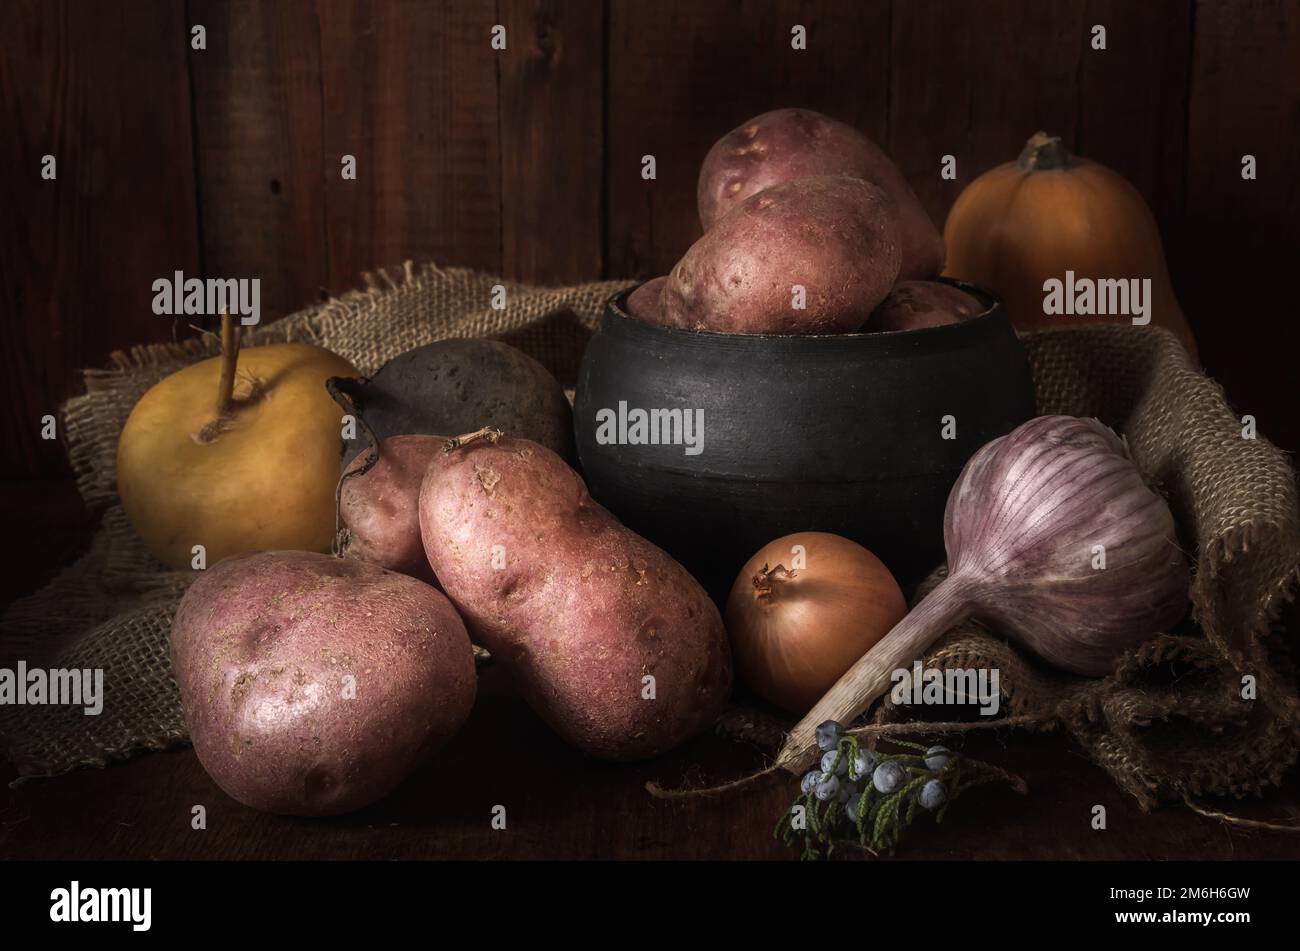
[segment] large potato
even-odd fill
[[[688,329],[755,334],[825,334],[857,330],[886,295],[900,272],[900,251],[897,214],[892,201],[879,187],[847,176],[798,179],[754,194],[705,233],[687,252],[671,272],[661,296],[661,320],[666,325]]]
[[[526,701],[565,739],[591,754],[613,760],[634,760],[662,753],[713,723],[731,686],[731,664],[721,616],[698,583],[662,550],[628,530],[589,496],[581,478],[551,451],[529,441],[504,438],[494,443],[475,441],[449,453],[445,464],[429,469],[420,495],[421,532],[432,568],[474,633],[511,672]]]
[[[697,188],[697,199],[702,225],[707,230],[748,197],[767,188],[799,178],[843,174],[871,181],[891,196],[898,210],[902,253],[900,279],[925,279],[939,275],[944,263],[944,241],[902,174],[885,152],[857,129],[813,111],[804,109],[781,109],[757,116],[723,137],[711,148],[702,165]]]
[[[225,792],[250,807],[282,814],[322,816],[360,809],[385,795],[459,728],[469,714],[477,688],[472,652],[464,625],[446,598],[426,583],[369,564],[307,552],[258,552],[232,557],[203,572],[182,598],[171,632],[171,661],[195,750],[206,771]]]
[[[444,437],[428,435],[404,435],[383,439],[378,446],[378,458],[368,471],[360,472],[371,456],[367,452],[356,456],[346,468],[339,495],[339,516],[344,530],[341,542],[341,554],[428,581],[434,581],[421,541],[418,510],[420,490],[426,468],[443,455]]]

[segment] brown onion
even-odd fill
[[[899,586],[885,565],[866,548],[842,536],[819,532],[801,532],[769,542],[744,565],[730,592],[725,617],[737,670],[743,681],[760,696],[800,716],[906,614],[906,603]]]

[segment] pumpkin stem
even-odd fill
[[[1070,166],[1075,159],[1064,145],[1060,136],[1048,136],[1045,132],[1039,131],[1029,138],[1018,159],[1018,167],[1025,172],[1030,172],[1062,169]]]
[[[779,564],[774,567],[770,567],[765,563],[760,571],[753,576],[752,583],[754,590],[754,598],[761,600],[773,597],[777,590],[779,584],[795,577],[798,572],[786,569],[783,565]]]

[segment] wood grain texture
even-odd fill
[[[1085,0],[1060,0],[1047,4],[1031,0],[1000,0],[996,3],[953,3],[948,0],[910,0],[892,5],[892,64],[890,80],[890,122],[887,148],[940,229],[951,205],[963,188],[985,170],[1015,158],[1027,138],[1040,128],[1056,135],[1074,130],[1080,110],[1078,79],[1087,46]],[[940,174],[943,155],[956,157],[957,179],[945,181]]]
[[[607,275],[648,277],[667,272],[700,233],[695,195],[699,164],[714,141],[750,117],[775,108],[803,106],[826,112],[881,138],[886,128],[886,93],[888,81],[888,1],[854,3],[773,1],[700,3],[690,0],[656,3],[609,0],[608,87],[606,102]],[[642,156],[655,155],[658,175],[652,182],[642,179]],[[807,50],[791,48],[793,26],[807,27]]]
[[[272,4],[241,0],[189,0],[190,19],[207,28],[207,49],[189,52],[195,87],[196,142],[202,222],[205,277],[259,278],[264,322],[313,303],[328,284],[321,151],[321,96],[318,23],[312,0],[291,0]]]
[[[956,3],[939,0],[678,0],[656,4],[626,0],[337,0],[39,3],[11,4],[0,95],[8,130],[4,143],[0,259],[0,360],[14,413],[0,425],[0,476],[66,472],[60,449],[38,439],[34,423],[78,386],[81,366],[101,364],[108,350],[190,332],[186,321],[157,320],[148,310],[151,279],[174,271],[262,278],[264,311],[271,317],[355,286],[363,272],[415,257],[488,268],[540,283],[664,273],[699,234],[694,197],[698,163],[714,139],[754,114],[779,106],[807,105],[856,124],[891,151],[938,224],[960,189],[981,171],[1015,155],[1027,134],[1039,127],[1062,131],[1082,153],[1114,167],[1138,186],[1162,225],[1176,288],[1214,371],[1246,411],[1267,401],[1290,366],[1284,350],[1258,346],[1287,328],[1274,277],[1288,270],[1297,235],[1297,0],[1189,0]],[[1273,411],[1263,429],[1289,448],[1300,448],[1300,423]],[[50,150],[60,157],[60,180],[45,184],[33,171]],[[1250,150],[1260,161],[1258,181],[1240,181],[1240,155]],[[938,160],[947,152],[958,156],[958,181],[941,180]],[[205,21],[209,47],[190,52],[189,25]],[[510,30],[507,51],[490,50],[490,29],[499,21]],[[1089,26],[1107,26],[1107,51],[1089,49]],[[344,153],[358,157],[357,181],[339,177]],[[808,50],[790,49],[790,28],[807,27]],[[658,158],[658,180],[641,180],[644,154]]]
[[[356,814],[318,821],[271,816],[243,807],[218,790],[190,750],[148,755],[107,770],[85,770],[8,789],[6,767],[0,767],[0,854],[11,859],[299,859],[795,860],[798,854],[775,839],[771,831],[798,791],[795,778],[780,779],[728,796],[669,802],[650,798],[643,786],[650,778],[671,787],[728,781],[762,766],[761,755],[746,746],[707,734],[650,763],[612,764],[595,761],[568,747],[543,725],[511,689],[504,669],[484,669],[474,709],[462,732],[386,799]],[[941,825],[920,818],[895,857],[902,860],[1296,859],[1296,837],[1242,832],[1173,807],[1144,815],[1134,801],[1060,735],[1003,734],[957,737],[946,745],[1021,775],[1030,787],[1026,797],[994,785],[975,789],[954,803]],[[1237,814],[1290,822],[1300,807],[1300,787],[1293,778],[1266,802],[1215,804]],[[1089,823],[1097,803],[1107,809],[1107,831],[1095,832]],[[485,768],[485,757],[509,750],[509,769]],[[506,806],[506,830],[491,828],[492,807]],[[207,829],[191,829],[193,806],[206,807]],[[866,859],[867,853],[850,845],[836,851],[835,858]]]
[[[503,0],[499,5],[500,22],[507,28],[508,48],[500,56],[500,99],[502,274],[516,280],[546,283],[571,283],[591,279],[601,273],[602,244],[604,8],[600,0]]]
[[[501,54],[490,49],[491,27],[499,21],[495,4],[461,0],[378,2],[371,0],[330,0],[319,4],[323,101],[323,153],[330,287],[338,291],[355,287],[363,273],[414,258],[499,271],[502,260],[500,162],[497,73]],[[357,157],[357,179],[351,182],[340,177],[342,155]]]
[[[1085,35],[1095,23],[1106,27],[1107,48],[1102,52],[1085,47],[1077,84],[1078,105],[1072,147],[1078,153],[1108,166],[1125,176],[1145,198],[1166,234],[1181,226],[1184,204],[1186,137],[1187,77],[1190,66],[1192,5],[1190,0],[1148,0],[1139,4],[1120,0],[1088,0],[1084,17]]]
[[[1293,0],[1244,0],[1232,4],[1197,2],[1188,116],[1186,226],[1174,243],[1175,282],[1198,337],[1207,368],[1224,386],[1237,410],[1256,417],[1260,431],[1288,451],[1300,451],[1300,421],[1296,417],[1295,308],[1289,288],[1300,238],[1300,2]],[[1257,179],[1242,179],[1242,156],[1250,154],[1257,160]]]
[[[179,269],[194,273],[199,263],[186,55],[187,32],[183,8],[171,1],[90,3],[34,1],[6,4],[4,12],[5,52],[0,64],[0,241],[0,365],[7,411],[0,421],[0,477],[48,476],[67,471],[60,444],[40,439],[41,419],[80,387],[80,368],[102,365],[110,351],[130,344],[163,341],[186,331],[175,322],[152,314],[152,282]],[[42,157],[48,153],[57,159],[57,179],[41,179]]]

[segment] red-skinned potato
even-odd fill
[[[945,283],[928,281],[904,281],[896,285],[876,310],[862,329],[868,332],[908,330],[953,324],[979,314],[985,309],[982,303],[959,289]]]
[[[800,179],[772,187],[750,197],[707,231],[674,267],[661,295],[661,319],[665,325],[686,329],[749,334],[831,334],[857,330],[896,282],[900,261],[898,221],[893,202],[880,188],[859,179],[836,176]]]
[[[842,174],[871,181],[891,196],[898,210],[902,255],[899,279],[926,279],[938,275],[944,266],[944,240],[904,177],[888,155],[862,133],[848,125],[811,110],[789,108],[760,114],[723,137],[711,148],[702,165],[697,185],[697,199],[702,225],[707,231],[740,203],[760,191],[794,179]]]
[[[626,298],[625,311],[631,316],[648,323],[662,324],[661,300],[663,289],[669,279],[666,275],[652,279],[641,285]]]
[[[379,800],[457,731],[468,716],[477,690],[473,654],[464,625],[444,595],[425,583],[366,563],[307,552],[256,552],[231,557],[201,573],[182,599],[170,634],[171,660],[194,747],[205,770],[228,795],[250,807],[279,814],[321,816],[347,813]]]
[[[431,582],[434,578],[421,542],[418,510],[420,489],[426,468],[442,456],[446,437],[426,435],[402,435],[380,440],[375,465],[362,472],[372,453],[364,451],[353,459],[345,469],[339,496],[339,517],[344,530],[340,545],[341,554]]]
[[[611,760],[636,760],[658,755],[712,725],[732,686],[730,657],[720,614],[698,583],[663,551],[626,528],[589,496],[581,478],[550,450],[526,440],[477,438],[448,453],[446,463],[429,469],[421,492],[420,511],[422,534],[431,567],[476,637],[507,668],[528,704],[564,739],[592,755]]]

